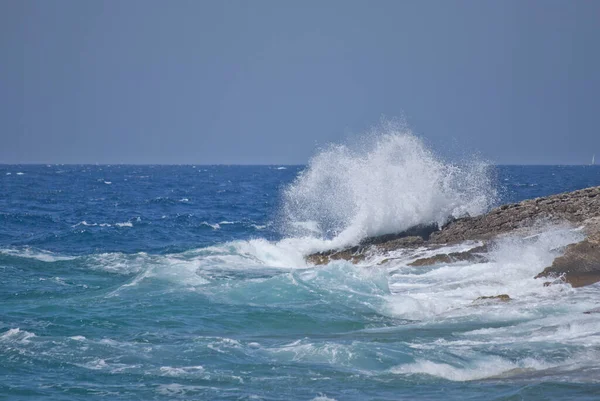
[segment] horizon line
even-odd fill
[[[305,166],[309,163],[298,164],[294,163],[270,163],[266,164],[252,163],[51,163],[35,162],[13,163],[8,163],[0,162],[0,166],[193,166],[245,166],[249,167],[256,166],[293,166]],[[513,163],[490,163],[489,166],[600,166],[599,164],[577,164],[561,163],[557,164],[545,163],[529,163],[525,164]]]

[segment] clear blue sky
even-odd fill
[[[592,153],[600,153],[600,1],[382,1],[199,1],[158,1],[0,0],[0,163],[216,163],[303,164],[314,152],[316,146],[357,134],[378,123],[382,115],[392,117],[404,115],[415,131],[443,153],[448,147],[476,151],[496,163],[561,164],[590,162]]]

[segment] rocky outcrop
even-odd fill
[[[499,294],[501,295],[491,296],[483,296],[479,297],[472,302],[475,303],[486,302],[495,301],[504,302],[508,302],[512,300],[510,296],[507,294]]]
[[[453,244],[468,241],[487,241],[503,235],[519,233],[525,235],[531,233],[539,222],[552,223],[565,222],[584,226],[587,238],[581,242],[567,247],[564,256],[556,258],[553,264],[535,278],[547,277],[568,282],[574,287],[588,285],[600,281],[600,187],[592,187],[576,191],[528,200],[495,208],[485,215],[455,219],[450,221],[441,228],[431,225],[418,226],[401,233],[368,238],[355,247],[338,250],[333,250],[309,255],[306,260],[314,264],[325,264],[332,260],[344,259],[356,263],[365,259],[370,253],[381,252],[388,252],[404,248],[426,247],[432,249],[448,244]],[[409,265],[414,266],[422,266],[463,261],[485,261],[485,245],[465,252],[445,253],[415,260]]]
[[[427,266],[445,263],[453,263],[463,261],[478,262],[483,262],[487,260],[486,256],[484,254],[488,249],[487,245],[482,245],[463,252],[444,253],[435,255],[430,257],[416,259],[416,260],[408,264],[410,266]]]
[[[399,233],[366,238],[359,245],[339,250],[330,250],[312,254],[306,257],[307,261],[316,265],[326,264],[333,260],[344,260],[351,261],[355,263],[362,261],[369,252],[388,252],[396,249],[411,248],[423,245],[433,232],[439,229],[437,225],[432,224],[430,225],[419,225]]]
[[[456,243],[468,240],[486,240],[516,230],[533,226],[539,221],[581,223],[586,220],[596,217],[600,217],[600,187],[593,187],[576,191],[523,201],[519,203],[501,206],[484,215],[473,217],[468,217],[455,220],[446,225],[443,229],[432,234],[429,240],[430,243]]]
[[[559,278],[570,284],[574,287],[579,287],[595,283],[600,281],[600,232],[596,232],[582,241],[578,243],[567,246],[564,255],[556,258],[552,265],[536,276],[536,278]]]
[[[330,250],[311,254],[306,257],[307,261],[316,265],[326,264],[333,260],[346,260],[355,263],[362,261],[369,253],[378,252],[388,252],[397,249],[418,247],[425,244],[424,238],[417,236],[402,236],[400,234],[393,237],[396,237],[385,241],[380,241],[378,237],[368,239],[373,242],[360,243],[360,245],[339,250]]]

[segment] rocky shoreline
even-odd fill
[[[307,262],[314,264],[325,264],[333,260],[346,260],[357,263],[374,253],[385,253],[405,248],[418,248],[437,249],[443,246],[470,241],[478,241],[484,244],[465,252],[442,253],[413,261],[410,266],[422,266],[463,261],[485,262],[488,244],[501,237],[508,235],[526,236],[534,234],[549,224],[566,224],[576,227],[581,227],[587,237],[581,242],[567,246],[563,256],[557,257],[552,264],[535,277],[566,282],[575,287],[589,285],[600,281],[600,186],[523,201],[518,203],[500,206],[483,215],[472,217],[464,217],[450,221],[440,228],[436,225],[426,225],[414,227],[401,233],[368,238],[356,246],[311,254],[306,257]]]

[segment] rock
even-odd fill
[[[556,258],[552,264],[534,278],[543,278],[547,277],[560,278],[574,287],[579,287],[592,284],[600,281],[600,231],[589,236],[581,242],[567,246],[566,250],[563,256]]]
[[[422,245],[426,242],[422,237],[416,236],[412,236],[408,237],[405,237],[390,241],[378,244],[373,246],[376,250],[388,252],[398,249],[407,248],[414,248]]]
[[[347,260],[356,263],[364,260],[366,254],[372,251],[388,252],[397,249],[408,248],[412,248],[423,245],[425,241],[424,237],[407,234],[420,233],[427,236],[433,226],[417,226],[401,233],[368,238],[362,242],[357,246],[346,248],[339,250],[332,250],[311,254],[306,257],[307,262],[317,265],[326,264],[333,260]]]
[[[581,223],[586,220],[600,217],[600,187],[592,187],[576,191],[528,200],[515,204],[504,205],[491,211],[487,214],[475,217],[460,218],[447,224],[442,230],[432,233],[428,243],[456,243],[468,240],[486,240],[521,228],[530,227],[540,220],[552,222],[559,222],[564,221],[574,223]]]
[[[307,256],[306,259],[307,261],[316,265],[321,265],[326,264],[333,260],[345,260],[350,261],[353,263],[357,263],[365,259],[364,249],[358,246],[354,247],[345,249],[337,251],[336,250],[317,253],[312,254]]]
[[[332,260],[344,259],[356,263],[363,260],[371,252],[389,252],[405,248],[426,247],[430,250],[448,244],[454,244],[466,241],[486,241],[509,233],[525,236],[535,232],[540,221],[548,223],[570,223],[584,226],[584,231],[588,238],[578,244],[567,247],[564,256],[556,259],[553,264],[535,277],[550,277],[564,280],[575,287],[591,284],[600,281],[600,253],[597,234],[600,235],[600,187],[592,187],[576,191],[528,200],[515,204],[504,205],[494,209],[484,215],[472,217],[468,216],[456,219],[449,219],[440,229],[434,224],[416,226],[400,233],[367,238],[358,245],[344,249],[326,251],[307,256],[307,261],[316,264],[325,264]],[[416,259],[411,266],[419,266],[468,260],[485,261],[484,250],[472,251],[436,255],[429,258]]]
[[[445,263],[453,263],[462,261],[483,262],[487,260],[487,259],[483,253],[487,252],[488,248],[486,244],[467,251],[461,252],[456,252],[445,254],[440,254],[425,258],[417,259],[407,265],[412,266],[427,266]]]
[[[397,240],[407,238],[421,238],[421,240],[427,241],[433,233],[440,230],[439,226],[435,223],[430,224],[422,224],[411,227],[397,234],[387,234],[379,236],[366,238],[359,243],[363,246],[372,245],[378,245]]]
[[[501,295],[491,296],[483,296],[479,297],[473,301],[475,303],[483,301],[493,301],[508,302],[512,300],[508,294],[499,294]]]

